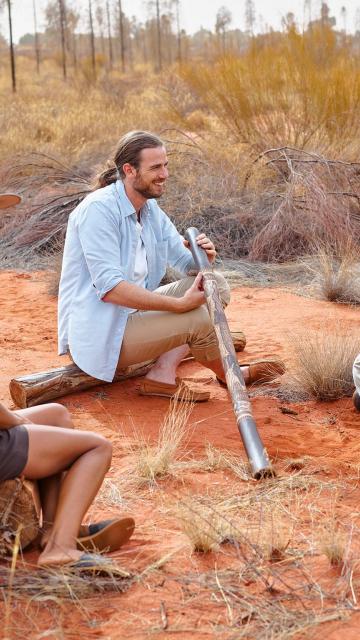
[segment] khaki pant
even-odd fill
[[[358,392],[360,395],[360,353],[356,358],[353,367],[353,376],[355,385]]]
[[[187,343],[196,360],[203,362],[219,359],[220,355],[214,330],[212,326],[207,308],[205,304],[200,307],[191,311],[181,314],[159,311],[137,311],[129,316],[125,331],[118,364],[118,369],[158,358],[162,354]],[[155,292],[160,294],[179,298],[183,296],[186,291],[193,283],[195,277],[187,277],[178,281],[159,287]],[[230,289],[224,277],[219,273],[215,273],[218,285],[220,297],[224,307],[230,302]]]

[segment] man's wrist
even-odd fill
[[[166,310],[172,313],[181,313],[182,311],[182,298],[177,298],[169,296],[166,299],[168,307]]]

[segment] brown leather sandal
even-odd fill
[[[196,402],[204,402],[209,400],[211,394],[207,391],[203,391],[194,387],[190,386],[183,382],[180,378],[176,378],[176,383],[172,384],[159,382],[148,378],[143,378],[139,386],[139,391],[140,395],[149,396],[156,396],[165,397],[170,399],[175,398],[179,401]]]
[[[242,367],[248,367],[249,373],[249,377],[247,384],[270,382],[285,372],[285,365],[282,360],[270,359],[265,359],[261,360],[256,360],[250,363],[238,363]],[[217,377],[217,380],[221,386],[227,386],[224,381]]]

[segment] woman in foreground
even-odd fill
[[[101,555],[84,553],[84,549],[115,551],[131,537],[135,524],[132,518],[105,521],[81,527],[82,520],[95,497],[110,466],[112,454],[111,443],[98,434],[85,431],[75,431],[68,410],[60,404],[52,404],[11,412],[0,404],[0,482],[22,476],[30,480],[38,480],[43,525],[40,542],[42,550],[38,560],[39,566],[55,566],[70,565],[77,568],[89,568],[103,565],[107,562]],[[20,203],[22,197],[11,193],[0,193],[0,209],[8,209]]]
[[[50,404],[11,412],[0,404],[0,482],[22,476],[29,480],[38,480],[43,524],[40,543],[42,550],[38,560],[38,566],[71,566],[77,568],[96,568],[112,562],[96,554],[85,554],[83,549],[114,550],[130,538],[134,529],[133,518],[102,522],[85,527],[81,526],[82,520],[95,497],[110,466],[112,454],[112,444],[100,435],[92,432],[74,430],[69,413],[61,404]]]

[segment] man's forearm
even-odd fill
[[[122,281],[117,285],[102,298],[103,302],[108,302],[135,309],[146,311],[154,310],[159,311],[167,311],[177,313],[181,312],[181,304],[180,299],[168,296],[164,296],[154,292],[149,291],[137,285]]]

